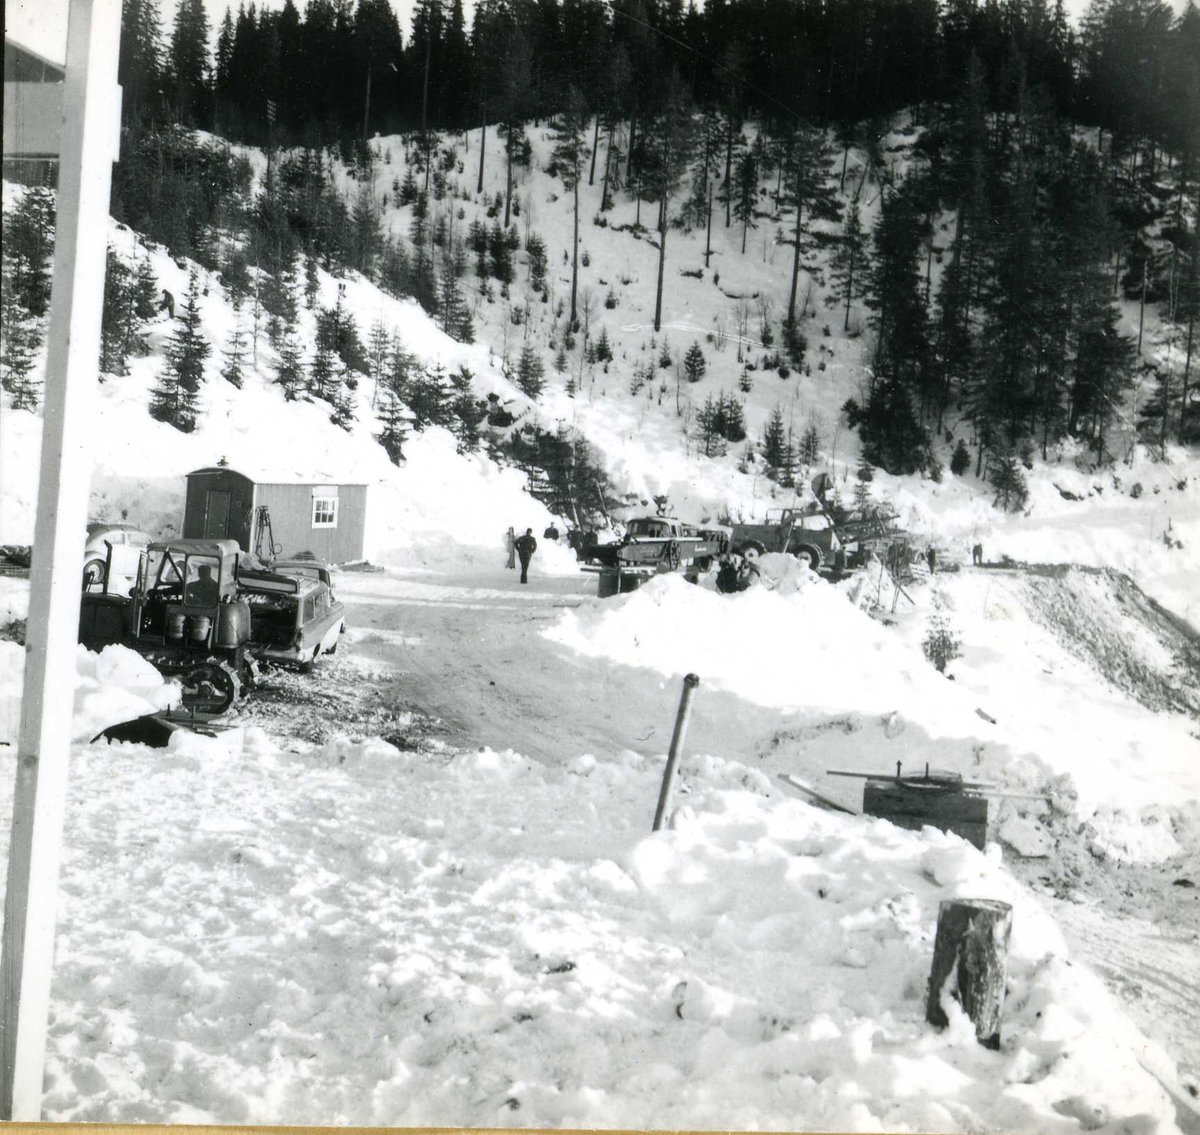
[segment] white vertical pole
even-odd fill
[[[39,488],[33,552],[24,684],[0,968],[0,1120],[35,1121],[40,1118],[64,809],[66,794],[81,586],[81,557],[91,470],[88,433],[98,365],[112,161],[117,157],[114,117],[121,107],[117,85],[121,0],[70,0],[57,210]]]

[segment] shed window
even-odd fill
[[[337,528],[337,515],[338,497],[313,497],[312,528],[319,528],[326,527]]]

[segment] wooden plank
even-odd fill
[[[819,792],[806,782],[787,773],[781,773],[777,775],[782,782],[806,795],[818,804],[828,809],[851,815],[859,815],[854,809],[846,806]]]
[[[40,1119],[43,1073],[54,946],[55,920],[72,717],[69,710],[75,679],[76,640],[80,610],[80,540],[86,524],[95,369],[98,356],[112,163],[117,155],[113,113],[119,109],[117,76],[121,0],[70,0],[62,140],[37,512],[32,565],[26,660],[0,970],[0,1119],[32,1122]]]

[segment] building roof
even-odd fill
[[[326,469],[303,468],[299,469],[283,467],[217,465],[197,469],[187,473],[188,477],[200,474],[221,473],[237,473],[257,484],[270,485],[328,485],[365,486],[367,482],[353,477],[339,476],[337,472]]]
[[[5,35],[3,77],[5,83],[20,82],[61,82],[65,80],[65,64],[51,60]]]

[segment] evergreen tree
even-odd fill
[[[545,384],[543,362],[531,344],[527,343],[523,346],[518,364],[516,384],[528,397],[535,400],[540,396]]]
[[[799,449],[799,458],[803,466],[811,467],[818,461],[821,442],[820,431],[815,421],[810,421],[802,434]]]
[[[707,364],[698,341],[694,341],[686,353],[684,361],[684,369],[689,382],[696,383],[703,377],[707,369]]]
[[[951,458],[950,468],[953,475],[960,476],[969,469],[971,462],[970,454],[965,441],[960,438],[957,442]]]
[[[831,306],[838,303],[844,304],[844,315],[843,330],[848,332],[850,327],[849,319],[852,302],[857,293],[856,287],[861,290],[860,278],[865,245],[865,239],[861,226],[859,203],[856,196],[846,211],[841,241],[835,250],[831,262],[832,292],[827,301]]]
[[[779,469],[787,460],[788,436],[781,407],[776,406],[772,411],[767,421],[762,440],[762,451],[765,463],[773,469]]]
[[[127,374],[127,324],[132,322],[133,288],[129,270],[110,244],[107,248],[101,326],[101,350],[99,368],[102,373],[121,375]]]
[[[571,328],[577,326],[577,300],[579,245],[579,186],[587,150],[585,134],[586,122],[586,108],[582,94],[573,84],[568,91],[555,134],[555,146],[551,157],[565,187],[573,196],[573,221],[572,268],[569,321]]]
[[[452,429],[457,439],[457,451],[462,454],[472,453],[478,449],[480,441],[480,426],[487,412],[485,404],[475,397],[472,387],[473,373],[463,364],[450,378],[453,394],[450,408],[453,416]]]
[[[462,292],[459,280],[465,261],[465,254],[460,245],[452,253],[443,257],[439,317],[444,331],[453,338],[464,343],[471,343],[474,339],[474,327],[470,309]]]
[[[182,307],[177,315],[176,328],[165,348],[166,364],[152,393],[150,412],[155,419],[166,422],[183,432],[192,432],[196,425],[199,403],[198,394],[204,379],[204,364],[211,353],[211,346],[202,334],[199,307],[199,285],[197,272],[194,268],[189,277],[189,283]]]
[[[742,235],[741,254],[745,254],[748,227],[754,227],[753,219],[758,187],[758,169],[753,155],[747,152],[739,159],[736,171],[736,194],[733,207],[734,216],[742,223]]]
[[[529,257],[529,274],[530,286],[534,291],[541,292],[545,290],[546,284],[547,258],[545,244],[541,237],[535,233],[531,233],[525,247]]]
[[[709,393],[704,404],[696,414],[696,428],[699,439],[703,445],[704,457],[719,456],[724,454],[722,422],[722,409]]]
[[[413,416],[413,427],[420,432],[430,425],[449,425],[453,419],[452,406],[453,395],[444,367],[439,361],[431,367],[419,367],[411,377],[407,395],[408,406]]]
[[[1028,493],[1024,475],[1017,456],[1010,452],[999,455],[990,463],[989,482],[997,492],[993,503],[1005,511],[1021,511],[1027,503]]]
[[[894,473],[912,473],[921,464],[926,440],[914,408],[914,398],[929,388],[930,360],[926,316],[920,288],[919,263],[922,239],[922,218],[915,186],[907,185],[886,195],[874,235],[876,257],[868,283],[867,304],[872,309],[876,340],[873,372],[866,406],[860,411],[852,399],[847,405],[851,427],[860,426],[864,451],[870,461]]]
[[[729,441],[735,443],[745,440],[747,435],[743,405],[731,396],[726,396],[722,393],[724,400],[724,411],[723,436]]]
[[[38,387],[31,377],[41,340],[36,323],[22,305],[17,291],[6,277],[0,283],[0,386],[11,395],[13,409],[35,410],[38,402]]]
[[[488,235],[488,249],[490,261],[490,273],[498,279],[503,284],[510,284],[513,279],[513,273],[510,248],[504,232],[497,219],[492,225]]]
[[[155,109],[160,91],[162,60],[161,25],[156,0],[123,0],[122,11],[118,81],[122,88],[122,120],[127,123],[139,122]]]
[[[348,266],[361,272],[369,279],[375,279],[376,264],[381,250],[380,212],[371,183],[364,183],[359,187],[351,215],[351,240],[348,262]]]
[[[224,364],[221,371],[221,377],[239,390],[243,385],[247,353],[247,333],[240,319],[236,319],[224,352]]]
[[[187,127],[207,127],[211,124],[209,100],[209,76],[210,68],[208,52],[209,26],[203,0],[181,0],[176,16],[169,54],[170,85],[176,120]]]
[[[380,433],[376,436],[393,463],[399,465],[403,458],[403,443],[410,429],[411,413],[390,383],[384,386],[381,393],[377,415],[381,428]]]
[[[306,383],[303,368],[302,348],[294,325],[290,326],[284,325],[277,351],[278,356],[275,367],[275,380],[283,389],[285,401],[297,401],[305,391]]]
[[[55,205],[53,194],[47,189],[35,187],[26,190],[14,208],[4,211],[3,255],[8,287],[14,290],[23,308],[34,318],[41,318],[48,310],[51,291],[50,259],[54,245]]]

